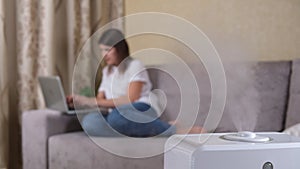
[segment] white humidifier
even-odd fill
[[[300,138],[281,133],[264,133],[242,132],[237,133],[218,133],[194,135],[175,135],[169,138],[165,145],[164,166],[165,169],[300,169]]]

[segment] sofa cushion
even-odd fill
[[[290,82],[289,82],[291,66],[291,61],[280,61],[278,62],[259,62],[257,69],[257,79],[256,87],[259,93],[259,97],[261,105],[260,112],[257,117],[257,121],[255,131],[282,131],[284,128],[285,114],[287,105],[288,93]]]
[[[237,68],[227,68],[231,70],[226,72],[228,85],[227,93],[228,95],[223,116],[215,132],[222,132],[242,130],[269,131],[279,131],[283,129],[285,112],[287,103],[289,80],[291,65],[290,61],[279,61],[277,62],[260,62],[254,66],[249,66],[250,71],[244,68],[245,74],[244,72],[245,77],[240,77],[243,75],[236,72],[241,71]],[[181,101],[181,96],[177,81],[168,74],[158,70],[150,69],[149,72],[154,88],[162,89],[165,93],[167,98],[167,105],[162,117],[164,120],[175,120],[177,117],[180,109]],[[200,98],[198,116],[195,124],[199,125],[203,125],[210,107],[211,97],[211,89],[208,74],[203,65],[190,64],[189,67],[193,73],[197,82],[199,88]],[[251,72],[252,81],[248,79],[247,71]],[[187,114],[192,112],[182,112]],[[249,126],[254,126],[251,128],[247,127]],[[256,94],[258,96],[252,96]],[[239,124],[244,126],[238,126]]]
[[[233,70],[231,67],[227,74],[227,98],[223,116],[215,132],[228,132],[245,130],[256,131],[281,131],[284,126],[285,114],[287,102],[289,82],[289,77],[291,65],[290,61],[280,61],[276,62],[259,62],[255,64],[246,64],[242,67],[236,66]],[[235,70],[238,72],[231,72]]]
[[[165,94],[167,99],[167,104],[165,110],[162,115],[161,118],[166,121],[171,121],[176,120],[180,112],[182,104],[182,95],[180,89],[180,85],[188,85],[189,83],[184,82],[187,76],[184,72],[176,71],[176,75],[177,79],[175,79],[169,74],[160,70],[163,65],[158,66],[153,66],[154,68],[148,70],[149,72],[150,78],[153,84],[153,88],[162,90]],[[188,94],[190,101],[195,96],[195,92],[199,92],[200,96],[200,100],[199,105],[198,103],[199,108],[198,112],[193,112],[189,110],[183,110],[184,116],[192,116],[197,115],[198,117],[194,122],[199,125],[203,125],[208,113],[210,105],[211,99],[211,88],[209,79],[208,74],[203,65],[190,64],[188,65],[190,70],[193,74],[194,78],[196,81],[198,87],[198,91],[188,91],[187,96]],[[179,69],[181,68],[176,68]]]
[[[128,158],[115,155],[101,148],[96,144],[83,132],[75,132],[71,133],[52,136],[49,140],[49,169],[67,168],[78,169],[115,169],[119,168],[126,169],[158,169],[163,168],[163,155],[161,154],[153,157],[143,158]],[[131,141],[127,138],[119,138],[97,137],[98,141],[102,141],[108,144],[115,144],[116,140],[123,142],[119,147],[121,152],[138,151],[151,151],[154,149],[162,149],[163,151],[164,144],[167,138],[156,138],[156,141],[152,140],[147,143],[147,147],[139,148],[138,145],[124,146]]]
[[[297,123],[300,123],[300,115],[299,117],[300,112],[299,110],[300,98],[300,59],[298,59],[293,61],[292,66],[291,77],[289,95],[289,101],[286,119],[286,125],[285,127],[287,128]]]

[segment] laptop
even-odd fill
[[[62,85],[60,78],[57,76],[46,76],[42,77],[42,76],[38,78],[42,91],[46,105],[47,108],[60,111],[68,114],[85,113],[104,111],[108,111],[106,109],[100,108],[102,109],[96,107],[92,108],[86,108],[88,107],[82,108],[77,108],[76,106],[76,109],[68,107],[66,99]]]

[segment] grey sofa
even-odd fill
[[[163,154],[159,154],[155,156],[146,158],[128,158],[115,155],[110,153],[96,145],[81,129],[76,116],[72,116],[53,110],[44,109],[42,110],[34,110],[23,112],[22,119],[22,135],[23,169],[124,169],[163,169]],[[254,81],[251,85],[240,89],[239,93],[231,96],[229,91],[229,95],[222,118],[215,132],[227,132],[240,130],[236,124],[251,124],[253,128],[245,128],[255,131],[281,131],[290,126],[300,122],[300,111],[298,107],[300,103],[300,60],[293,61],[261,62],[252,68]],[[174,120],[177,116],[180,105],[180,94],[178,87],[173,79],[165,73],[153,69],[149,69],[150,76],[155,88],[163,89],[166,94],[168,101],[167,107],[161,118],[167,120]],[[192,65],[192,70],[196,77],[199,87],[201,101],[196,124],[202,125],[205,120],[210,104],[210,85],[206,70]],[[146,148],[137,148],[137,146],[126,147],[124,143],[123,151],[148,151],[152,149],[163,149],[163,145],[168,138],[156,138],[148,142]],[[124,139],[125,143],[127,138],[97,138],[105,142],[109,142],[119,139]],[[254,97],[250,96],[252,92],[250,88],[256,89],[258,95]],[[235,82],[229,79],[228,84],[234,84]],[[250,110],[254,110],[252,115]],[[248,115],[243,113],[247,111]]]

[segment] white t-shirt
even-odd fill
[[[99,92],[103,91],[104,92],[107,99],[111,99],[120,97],[126,95],[127,95],[127,93],[130,82],[139,81],[144,82],[143,89],[142,87],[141,95],[137,102],[142,102],[146,103],[150,105],[155,109],[158,114],[161,114],[161,109],[160,109],[158,104],[159,104],[157,99],[155,100],[154,101],[151,93],[151,101],[149,96],[151,92],[152,86],[148,73],[143,64],[143,63],[138,60],[130,58],[129,58],[124,61],[120,64],[127,64],[126,68],[124,72],[120,72],[119,68],[115,66],[113,66],[111,71],[112,72],[108,73],[108,66],[105,67],[102,72],[102,81],[98,91]]]

